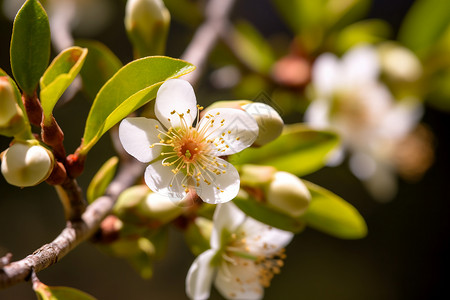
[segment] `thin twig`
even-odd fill
[[[79,221],[69,222],[66,227],[52,242],[43,246],[30,255],[21,260],[10,263],[0,268],[0,290],[30,279],[33,269],[36,273],[52,265],[58,261],[82,242],[90,238],[98,229],[102,221],[111,211],[119,195],[122,191],[135,183],[136,179],[142,176],[145,167],[146,166],[134,160],[126,160],[122,165],[116,177],[109,186],[105,195],[97,199],[90,205],[89,205]],[[207,19],[205,23],[199,27],[194,37],[182,58],[195,64],[198,68],[194,75],[188,79],[192,84],[196,83],[204,69],[205,64],[210,52],[219,38],[220,32],[225,26],[220,24],[227,22],[227,16],[236,0],[211,0],[206,9]]]
[[[181,58],[195,65],[198,69],[182,78],[187,80],[193,84],[197,83],[200,77],[204,72],[208,56],[218,41],[222,31],[227,27],[228,22],[228,17],[235,2],[235,0],[211,0],[206,7],[205,12],[206,16],[206,20],[197,30],[191,42],[183,54]]]

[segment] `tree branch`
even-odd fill
[[[109,186],[104,196],[97,199],[87,207],[80,220],[69,221],[66,227],[51,243],[44,245],[31,254],[21,260],[5,264],[0,264],[0,289],[6,288],[31,278],[32,271],[38,272],[52,265],[57,262],[82,242],[90,238],[98,229],[102,221],[111,211],[120,193],[135,183],[136,179],[143,175],[145,165],[135,160],[125,160],[115,178]],[[183,55],[182,58],[196,65],[198,70],[186,79],[194,85],[198,80],[204,70],[208,56],[218,39],[221,31],[226,27],[227,17],[235,0],[211,0],[206,7],[207,20],[198,29],[193,39]],[[2,262],[9,262],[5,258]]]
[[[235,0],[211,0],[206,7],[205,12],[206,16],[206,20],[197,30],[191,42],[183,54],[181,58],[193,64],[198,68],[193,72],[183,77],[185,79],[189,81],[193,84],[197,83],[201,75],[204,73],[207,62],[207,58],[219,39],[220,36],[227,26],[228,22],[228,17],[235,2]]]

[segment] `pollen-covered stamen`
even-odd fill
[[[240,232],[232,234],[231,239],[222,254],[225,264],[230,264],[234,266],[246,267],[250,264],[252,264],[257,268],[251,268],[254,272],[250,273],[246,273],[245,279],[238,276],[235,278],[228,278],[234,280],[244,288],[245,285],[256,281],[265,287],[269,287],[272,279],[274,275],[279,274],[284,263],[286,256],[284,248],[278,249],[276,245],[266,244],[268,243],[263,244],[263,249],[271,254],[263,255],[257,255],[250,253],[249,242],[259,242],[261,238],[260,234],[248,241],[247,238],[246,232],[240,230]],[[231,271],[226,273],[231,275]]]
[[[158,137],[160,141],[151,145],[151,147],[158,145],[168,147],[167,151],[161,152],[163,166],[171,167],[174,177],[181,172],[184,174],[182,185],[186,191],[191,184],[197,187],[204,183],[211,185],[220,192],[225,192],[215,182],[214,175],[221,175],[226,173],[226,165],[217,162],[217,153],[223,152],[223,147],[230,147],[225,144],[224,136],[232,131],[225,132],[216,139],[219,144],[208,138],[222,126],[225,124],[225,119],[221,119],[220,126],[215,127],[216,117],[220,117],[220,113],[212,114],[208,114],[203,122],[198,122],[198,116],[200,111],[204,107],[198,106],[196,127],[191,126],[190,113],[189,109],[184,113],[179,113],[175,110],[171,111],[171,115],[176,115],[180,118],[179,127],[175,128],[171,127],[166,131],[161,130],[158,125],[155,126],[159,133]],[[172,178],[171,183],[173,182],[174,178]],[[188,178],[194,179],[189,181]]]

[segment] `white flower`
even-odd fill
[[[285,257],[284,248],[293,238],[293,233],[274,228],[248,217],[231,202],[217,206],[214,216],[214,226],[211,237],[211,249],[206,251],[197,257],[189,270],[186,280],[186,292],[190,299],[200,300],[209,298],[211,286],[214,280],[215,286],[226,299],[262,299],[264,291],[264,287],[268,287],[273,276],[279,273]]]
[[[352,152],[351,167],[353,173],[361,179],[366,181],[384,177],[385,184],[377,183],[378,188],[384,186],[394,192],[395,184],[387,183],[386,178],[394,178],[385,174],[394,172],[389,156],[385,152],[389,146],[408,134],[416,125],[422,113],[419,103],[414,99],[395,100],[387,87],[379,80],[380,70],[380,60],[379,55],[372,46],[360,46],[351,50],[343,56],[341,60],[332,54],[328,53],[321,55],[315,62],[312,72],[312,85],[315,92],[315,98],[307,110],[305,116],[305,120],[314,127],[322,129],[326,128],[336,130],[342,138],[344,146]],[[338,164],[343,158],[341,147],[332,158],[331,164]]]
[[[196,103],[196,99],[192,86],[186,81],[179,79],[174,79],[164,82],[158,91],[155,103],[155,113],[158,120],[144,118],[140,117],[123,119],[119,128],[119,138],[125,150],[141,162],[150,163],[145,172],[145,182],[154,191],[174,199],[182,199],[190,189],[195,189],[200,198],[205,202],[214,204],[228,201],[234,198],[239,191],[240,181],[238,172],[230,163],[219,157],[236,153],[252,145],[258,135],[258,126],[255,120],[245,111],[230,108],[212,109],[199,121],[199,112],[200,108]]]

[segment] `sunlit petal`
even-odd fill
[[[157,120],[140,117],[135,118],[127,118],[122,121],[119,127],[119,138],[125,150],[141,162],[147,163],[158,157],[161,151],[161,147],[159,146],[151,147],[152,144],[158,142],[158,131],[156,127],[161,125]]]
[[[229,155],[239,152],[248,147],[251,146],[258,136],[259,128],[257,123],[253,117],[248,113],[242,110],[229,108],[220,108],[207,111],[205,116],[203,117],[198,126],[199,131],[206,131],[206,138],[214,142],[216,155]]]
[[[213,281],[215,270],[211,265],[211,261],[216,252],[212,250],[208,250],[203,253],[197,257],[191,266],[188,272],[186,280],[186,293],[190,299],[199,300],[204,300],[209,298],[210,293],[211,285]]]
[[[184,114],[184,119],[189,127],[193,122],[197,114],[197,103],[195,94],[192,86],[187,81],[179,79],[170,79],[163,83],[159,89],[157,95],[155,102],[155,113],[158,119],[166,128],[173,127],[180,127],[182,122],[179,114]]]
[[[222,172],[217,174],[207,170],[202,171],[202,175],[207,180],[200,180],[197,189],[197,193],[201,199],[205,202],[212,204],[224,203],[233,199],[238,193],[240,186],[240,180],[239,173],[233,165],[222,159],[217,158],[216,161],[221,167]]]
[[[163,165],[161,160],[158,160],[147,167],[144,175],[146,183],[151,190],[164,196],[169,197],[172,201],[177,202],[181,200],[186,195],[185,188],[181,186],[183,185],[184,176],[180,173],[174,174],[171,168]]]

